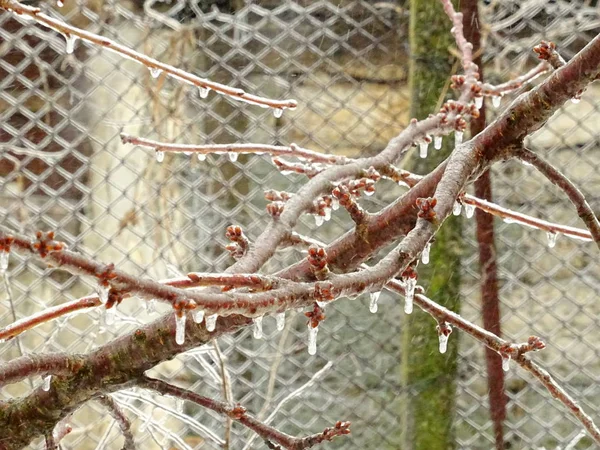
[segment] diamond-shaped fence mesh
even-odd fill
[[[165,62],[251,92],[277,98],[297,98],[300,107],[275,118],[272,112],[211,93],[206,99],[198,90],[102,49],[77,41],[72,55],[65,52],[65,37],[7,13],[0,13],[0,216],[2,223],[19,231],[52,230],[73,249],[141,276],[159,279],[191,271],[221,271],[231,263],[223,231],[230,223],[240,223],[251,238],[258,236],[266,223],[264,189],[295,191],[304,178],[277,172],[267,156],[242,156],[233,162],[225,155],[210,155],[205,162],[182,154],[168,154],[160,164],[149,150],[120,143],[120,132],[179,143],[293,143],[324,152],[354,156],[375,154],[407,124],[408,11],[405,4],[363,1],[133,1],[92,0],[41,5],[49,14],[121,42]],[[367,298],[336,302],[320,330],[317,356],[306,353],[305,319],[299,312],[288,314],[285,330],[276,332],[275,320],[265,319],[265,339],[253,339],[251,329],[221,339],[216,344],[190,351],[153,369],[152,373],[216,398],[226,398],[222,373],[227,373],[233,399],[291,435],[316,432],[340,419],[353,421],[353,437],[328,443],[323,448],[399,449],[401,307],[396,298],[383,294],[379,315],[368,314]],[[599,417],[600,339],[597,326],[599,279],[597,249],[584,242],[561,238],[549,249],[544,233],[497,221],[503,333],[509,340],[524,341],[531,333],[543,337],[549,347],[536,356],[593,417]],[[537,62],[530,49],[542,39],[554,40],[567,60],[600,29],[600,11],[591,1],[494,0],[482,8],[487,80],[500,81],[523,72]],[[600,211],[600,89],[591,85],[578,103],[565,106],[528,142],[578,183],[595,211]],[[192,405],[132,388],[113,395],[132,422],[139,448],[222,448],[227,432],[223,418]],[[505,438],[512,448],[566,448],[580,432],[580,426],[542,387],[519,370],[511,370],[507,378],[508,413]],[[168,309],[130,299],[120,306],[114,326],[102,327],[99,311],[67,318],[30,330],[18,339],[0,345],[0,360],[6,361],[28,352],[86,352]],[[0,291],[0,325],[5,325],[47,307],[88,294],[97,288],[91,280],[48,268],[12,253],[8,281]],[[455,426],[459,448],[484,449],[493,448],[483,348],[455,332],[461,344]],[[569,225],[582,226],[565,196],[529,167],[511,162],[494,168],[494,200],[509,208]],[[62,442],[63,448],[121,448],[120,431],[100,403],[90,402],[71,416],[73,431]],[[480,324],[477,251],[473,221],[465,220],[462,315]],[[326,241],[348,228],[341,211],[317,231],[311,219],[303,221],[298,228]],[[263,443],[234,423],[230,449],[263,448]],[[0,399],[22,396],[41,380],[2,387]],[[272,269],[301,255],[291,249],[274,259]],[[586,437],[573,449],[593,448]],[[369,200],[373,209],[384,204],[377,196]]]

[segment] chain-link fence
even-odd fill
[[[266,224],[263,193],[268,188],[293,191],[304,181],[301,176],[280,174],[264,156],[241,157],[233,162],[225,155],[209,156],[206,161],[169,153],[161,164],[147,150],[120,144],[120,132],[179,143],[294,142],[312,149],[351,156],[375,154],[408,122],[408,13],[403,3],[359,1],[139,1],[83,0],[40,6],[74,24],[123,42],[160,60],[222,82],[276,98],[297,98],[301,106],[276,118],[271,112],[211,93],[205,100],[197,90],[101,49],[76,41],[73,54],[66,53],[64,36],[1,12],[0,17],[0,222],[21,231],[54,230],[71,248],[134,273],[159,279],[190,271],[221,271],[231,262],[223,232],[228,224],[240,223],[252,239]],[[344,300],[331,307],[320,330],[317,356],[306,353],[305,318],[289,313],[283,332],[276,332],[274,320],[265,320],[265,339],[254,339],[249,329],[154,368],[155,374],[214,397],[239,401],[260,417],[293,435],[316,432],[340,419],[353,421],[353,437],[328,443],[324,448],[395,449],[399,444],[400,377],[402,309],[397,298],[382,295],[379,315],[368,314],[368,299]],[[497,222],[503,330],[508,340],[523,341],[532,333],[545,338],[549,348],[535,355],[594,417],[599,415],[600,337],[597,329],[599,278],[597,250],[587,243],[562,238],[550,249],[542,232]],[[554,40],[567,58],[592,38],[600,27],[599,9],[587,1],[503,0],[482,6],[487,80],[503,80],[536,63],[530,49],[543,38]],[[139,390],[126,390],[114,395],[132,421],[140,448],[219,448],[230,438],[231,449],[262,448],[262,443],[236,424],[228,437],[226,421],[211,413]],[[600,211],[599,88],[591,86],[578,104],[567,105],[528,143],[567,173],[583,190],[595,211]],[[520,370],[511,370],[507,378],[508,410],[505,438],[512,448],[567,448],[581,428],[539,385]],[[99,310],[42,326],[0,347],[0,360],[9,360],[25,352],[86,351],[157,316],[165,307],[129,300],[120,305],[115,325],[103,327]],[[4,325],[46,307],[88,294],[96,288],[93,281],[50,269],[12,254],[8,280],[0,294],[0,324]],[[486,449],[494,447],[482,347],[457,332],[450,338],[462,340],[455,424],[459,448]],[[504,206],[569,225],[581,225],[565,197],[529,167],[509,162],[494,169],[494,199]],[[120,448],[119,432],[100,404],[90,402],[70,418],[74,430],[62,443],[64,448]],[[480,323],[477,256],[473,221],[466,220],[462,312],[469,319]],[[347,228],[341,211],[317,231],[312,220],[303,221],[299,229],[327,241]],[[1,399],[22,395],[41,379],[2,388]],[[275,260],[272,268],[302,255],[292,249]],[[367,206],[376,210],[384,200],[375,196]],[[573,449],[593,448],[585,437]],[[232,392],[222,387],[228,378]]]

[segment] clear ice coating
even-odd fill
[[[553,248],[555,247],[558,234],[554,232],[547,232],[547,236],[548,246],[549,248]]]
[[[439,333],[439,352],[442,354],[446,353],[449,337],[449,335],[445,335],[444,333]]]
[[[101,283],[99,283],[97,288],[97,292],[100,300],[102,304],[106,304],[107,300],[108,302],[108,297],[110,286],[106,286]]]
[[[404,310],[406,314],[411,314],[413,310],[414,291],[417,283],[417,279],[413,277],[404,277],[405,289],[405,306]]]
[[[275,118],[281,118],[283,114],[283,109],[279,108],[276,108],[273,110],[273,114]]]
[[[313,328],[309,322],[308,327],[308,352],[311,356],[316,354],[317,346],[317,340],[318,326]]]
[[[77,40],[77,36],[76,36],[69,34],[65,34],[66,46],[66,52],[67,54],[71,54],[74,52],[74,48],[76,40]]]
[[[463,131],[455,131],[455,145],[458,146],[462,144],[463,140],[463,135],[464,135]]]
[[[430,255],[431,243],[427,243],[425,246],[421,255],[421,260],[423,264],[428,264],[430,260]]]
[[[0,251],[0,274],[4,273],[8,268],[9,261],[9,257],[10,253],[7,251]]]
[[[61,8],[65,5],[64,4],[63,0],[57,0],[56,4],[57,6],[57,7]]]
[[[205,161],[206,159],[206,154],[200,153],[198,153],[197,156],[198,160],[201,161]]]
[[[453,206],[453,210],[452,212],[454,216],[459,216],[461,213],[462,209],[462,205],[460,202],[456,201],[455,202]]]
[[[275,315],[276,321],[276,327],[278,331],[282,331],[284,329],[285,325],[285,311],[283,312],[278,313]]]
[[[371,313],[376,313],[378,310],[378,302],[381,292],[382,291],[377,291],[379,292],[374,292],[370,293],[370,302],[369,309]]]
[[[151,77],[156,79],[157,78],[159,77],[162,71],[162,70],[158,68],[153,68],[153,67],[149,69],[150,71]]]
[[[483,105],[483,96],[479,96],[481,97],[475,97],[475,105],[477,109],[481,109]]]
[[[183,345],[185,341],[185,335],[186,321],[187,315],[184,311],[181,315],[177,314],[175,315],[176,325],[176,333],[175,340],[178,345]]]
[[[210,88],[202,86],[200,86],[199,89],[199,94],[200,98],[204,99],[207,98],[209,94]]]
[[[426,142],[420,142],[419,147],[419,154],[421,158],[425,158],[427,157],[428,149],[428,143]]]
[[[333,196],[331,206],[332,210],[336,211],[338,210],[340,206],[339,204],[339,200]]]
[[[442,136],[434,136],[434,147],[436,150],[440,150],[442,146],[443,138]]]
[[[492,99],[492,105],[495,107],[493,108],[498,108],[501,104],[501,96],[493,96]]]
[[[204,311],[202,310],[197,310],[194,315],[194,319],[195,323],[199,323],[198,324],[203,322],[205,315]]]
[[[573,104],[577,104],[580,103],[581,99],[576,97],[575,97],[571,99],[571,101]]]
[[[179,397],[176,401],[176,411],[181,414],[184,412],[184,400],[180,398]]]
[[[319,215],[315,215],[315,222],[316,226],[321,226],[324,222],[324,216]]]
[[[509,371],[510,365],[511,356],[502,356],[502,368],[505,372]]]
[[[104,320],[104,324],[107,326],[113,325],[115,323],[116,309],[116,305],[112,305],[114,306],[110,308],[104,308],[104,314],[103,316]]]
[[[211,332],[215,330],[216,326],[216,322],[218,317],[218,314],[212,314],[214,315],[210,315],[206,316],[205,320],[206,326],[207,331]]]
[[[149,314],[153,314],[155,312],[156,308],[155,300],[154,299],[150,299],[144,303],[146,308],[146,312]]]
[[[472,218],[474,214],[475,210],[475,206],[471,204],[465,204],[465,216],[468,218]]]
[[[236,162],[238,158],[238,153],[236,152],[228,152],[228,156],[231,162]]]
[[[52,375],[48,375],[43,378],[43,382],[42,387],[43,391],[47,391],[46,392],[50,390],[51,381],[52,379]]]
[[[164,158],[165,155],[163,151],[157,150],[155,154],[156,158],[156,161],[160,163],[161,162],[165,159]]]
[[[263,317],[261,316],[259,317],[255,317],[253,320],[254,323],[253,336],[256,339],[262,339],[263,335]]]

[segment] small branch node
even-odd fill
[[[49,253],[54,252],[61,251],[66,249],[66,244],[62,242],[56,241],[54,239],[55,235],[53,231],[48,232],[44,234],[42,231],[36,231],[36,241],[32,241],[31,246],[32,251],[39,254],[44,259]]]
[[[417,207],[419,208],[418,217],[426,220],[433,223],[437,222],[437,216],[434,208],[437,204],[437,198],[417,198],[416,203]]]
[[[268,203],[266,208],[268,213],[275,219],[279,218],[282,213],[283,213],[284,207],[284,203],[279,201],[275,201],[277,202]]]
[[[328,267],[327,258],[327,253],[323,247],[311,246],[308,250],[308,256],[307,258],[311,268],[312,273],[313,273],[317,280],[324,280],[328,278],[330,271]]]
[[[563,57],[556,51],[556,44],[553,42],[541,41],[541,43],[533,48],[533,51],[537,54],[539,59],[547,61],[555,70],[567,64]]]
[[[354,196],[352,188],[346,185],[340,185],[333,189],[332,194],[338,201],[340,205],[346,209],[350,215],[353,221],[358,225],[362,223],[365,219],[366,213],[353,197]]]
[[[312,328],[317,328],[322,321],[326,318],[323,308],[316,301],[313,305],[313,310],[303,313],[308,319],[307,325]]]
[[[232,225],[227,228],[226,233],[226,237],[233,243],[227,245],[226,248],[230,253],[233,258],[238,259],[242,258],[247,252],[249,247],[249,239],[245,235],[242,228],[237,225]]]

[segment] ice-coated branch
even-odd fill
[[[105,406],[109,413],[114,419],[118,425],[124,438],[124,444],[121,450],[136,450],[135,440],[131,429],[131,425],[130,421],[110,395],[104,394],[98,396],[96,400]]]
[[[33,19],[40,24],[61,33],[65,37],[67,44],[67,52],[72,52],[75,39],[80,39],[113,52],[123,57],[137,62],[147,67],[151,72],[157,76],[162,72],[175,79],[198,87],[203,98],[211,90],[230,97],[238,101],[279,110],[296,108],[297,104],[296,100],[275,100],[247,93],[242,89],[235,88],[199,77],[183,70],[157,60],[107,38],[73,26],[47,15],[39,8],[25,5],[16,0],[0,0],[0,9]]]
[[[199,155],[218,154],[267,154],[274,156],[296,157],[310,162],[328,164],[346,164],[350,159],[344,156],[329,155],[302,148],[293,143],[288,146],[282,146],[259,144],[255,143],[243,144],[234,143],[228,144],[190,145],[161,142],[121,133],[121,141],[125,144],[131,144],[149,148],[159,151],[174,153],[194,153]]]
[[[565,65],[566,62],[556,49],[556,45],[552,42],[542,41],[539,45],[535,46],[533,50],[538,56],[538,58],[545,61],[549,64],[555,69],[557,69]]]
[[[594,212],[578,187],[556,168],[551,164],[535,153],[525,148],[521,148],[516,155],[519,159],[532,165],[546,177],[551,182],[563,190],[575,207],[579,216],[589,230],[593,239],[600,248],[600,223]]]
[[[531,82],[539,76],[551,70],[552,66],[547,62],[543,61],[533,68],[524,74],[506,82],[496,85],[485,83],[480,84],[481,88],[481,94],[489,96],[500,96],[508,93],[520,88],[527,83]]]
[[[138,386],[156,391],[162,394],[171,396],[192,402],[226,416],[252,430],[266,441],[273,442],[289,450],[299,450],[308,449],[325,441],[330,441],[335,437],[350,434],[350,422],[338,422],[334,427],[326,429],[321,433],[301,438],[290,436],[270,426],[247,413],[247,409],[239,404],[234,406],[200,395],[186,389],[180,388],[161,380],[145,377],[139,382]]]
[[[41,355],[31,354],[22,356],[0,366],[0,386],[18,381],[25,378],[36,375],[44,376],[49,375],[68,375],[78,371],[84,365],[85,359],[83,355],[71,355],[64,353],[56,353],[49,355]]]

